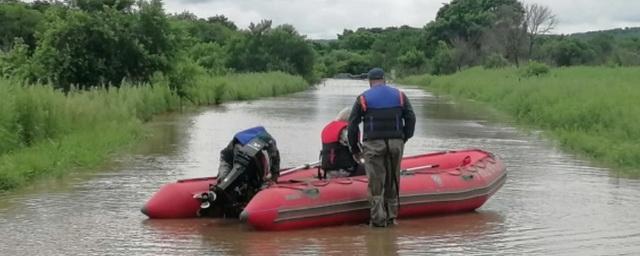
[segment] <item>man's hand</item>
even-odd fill
[[[265,181],[261,187],[260,190],[266,189],[267,188],[271,186],[276,184],[276,182],[270,179],[266,181]]]
[[[355,161],[359,164],[363,164],[364,162],[364,161],[361,156],[361,153],[353,153],[352,156],[354,160]]]

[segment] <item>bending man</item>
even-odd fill
[[[358,170],[358,164],[352,157],[348,142],[347,129],[348,124],[347,120],[351,111],[348,107],[339,112],[338,116],[324,127],[321,134],[322,146],[322,150],[320,155],[321,159],[321,167],[324,171],[327,179],[352,176],[356,175],[356,170]]]
[[[262,126],[258,126],[236,133],[231,141],[220,153],[220,162],[217,183],[214,187],[214,193],[222,194],[223,198],[222,206],[224,213],[224,217],[237,217],[240,212],[258,191],[271,182],[276,183],[278,178],[280,167],[280,161],[279,152],[274,138]]]

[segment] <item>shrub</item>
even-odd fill
[[[534,61],[531,61],[526,67],[521,70],[521,76],[523,77],[540,76],[549,73],[550,69],[546,64]]]
[[[482,66],[486,69],[490,69],[503,68],[509,66],[509,61],[500,54],[496,53],[492,54],[486,58]]]

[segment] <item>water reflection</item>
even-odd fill
[[[164,240],[168,243],[199,237],[206,243],[210,251],[234,255],[315,255],[319,254],[328,255],[398,255],[428,252],[445,252],[449,254],[463,252],[468,249],[475,251],[482,247],[489,247],[486,237],[502,232],[504,218],[496,212],[482,211],[455,215],[403,220],[397,227],[386,229],[372,229],[365,225],[332,227],[307,230],[280,232],[258,232],[236,221],[230,220],[147,220],[143,222],[145,229],[153,233],[156,238]],[[476,248],[466,248],[460,245],[461,240]],[[441,244],[449,244],[454,246],[444,248]]]

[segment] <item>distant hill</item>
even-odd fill
[[[609,35],[615,38],[627,38],[640,37],[640,27],[634,27],[632,28],[620,28],[607,30],[595,31],[586,32],[580,33],[575,33],[568,36],[580,39],[588,40],[600,35]]]
[[[323,44],[330,44],[328,43],[339,41],[336,39],[311,39],[312,42]]]
[[[615,38],[621,39],[632,38],[640,38],[640,27],[627,27],[625,28],[620,28],[605,30],[582,32],[565,35],[566,36],[584,40],[588,40],[600,35],[609,35]],[[327,44],[338,41],[338,39],[311,39],[310,41],[321,44]],[[552,37],[550,38],[561,36],[563,36],[559,34],[549,34],[542,37]]]

